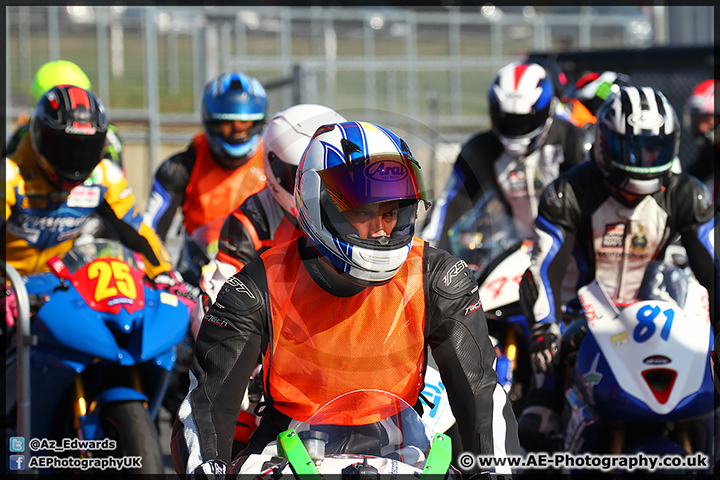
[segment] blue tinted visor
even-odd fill
[[[602,136],[604,142],[603,149],[609,156],[608,160],[623,170],[634,173],[641,173],[645,174],[663,171],[671,164],[676,153],[675,148],[675,134],[651,135],[647,134],[635,135],[631,134],[621,135],[611,131],[603,124],[600,128],[605,129]]]
[[[370,160],[366,158],[355,160],[352,165],[344,164],[337,165],[318,172],[326,189],[340,212],[360,206],[393,200],[422,200],[428,203],[428,197],[423,177],[418,163],[413,159],[396,154],[374,155]]]

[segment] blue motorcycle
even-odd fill
[[[686,455],[704,453],[712,459],[714,391],[708,358],[714,339],[710,322],[708,292],[697,281],[675,266],[654,261],[648,265],[636,301],[621,305],[611,300],[600,283],[595,281],[577,291],[585,318],[570,325],[563,334],[563,345],[571,351],[567,360],[570,365],[569,387],[566,391],[565,430],[560,450],[575,454],[588,453],[614,455],[653,454],[662,455],[671,454]],[[685,474],[710,473],[699,460],[695,465],[685,464],[675,472]],[[644,472],[617,469],[616,476],[636,475]]]
[[[54,257],[48,263],[52,271],[25,276],[22,280],[10,266],[6,265],[8,277],[16,287],[20,309],[15,331],[16,341],[7,351],[5,382],[7,391],[6,434],[24,437],[27,442],[26,455],[70,457],[83,460],[90,470],[100,464],[86,459],[140,457],[140,462],[125,465],[131,473],[162,473],[163,463],[156,422],[176,358],[176,347],[189,327],[189,311],[175,295],[154,289],[145,279],[140,257],[117,241],[96,239],[90,243],[75,246],[61,258]],[[83,447],[94,444],[75,442],[65,452],[53,447],[68,443],[67,439],[94,440],[114,440],[103,444],[104,450]],[[29,445],[31,439],[48,439],[41,444]],[[29,457],[25,465],[32,467]]]

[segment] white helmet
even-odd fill
[[[397,272],[408,256],[413,238],[418,202],[422,200],[429,205],[422,172],[405,141],[381,126],[364,122],[347,122],[323,127],[317,131],[304,154],[297,177],[295,194],[298,223],[309,243],[352,281],[361,285],[376,285],[387,283]],[[388,201],[400,201],[397,222],[389,237],[364,239],[359,237],[358,232],[345,218],[342,212],[350,209]]]
[[[321,105],[311,104],[300,104],[288,108],[275,114],[266,128],[263,138],[263,154],[264,168],[268,186],[276,202],[288,213],[295,216],[295,203],[293,196],[296,172],[303,153],[315,131],[322,125],[346,122],[346,119],[330,108]]]

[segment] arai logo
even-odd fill
[[[628,118],[628,124],[634,127],[638,128],[651,130],[653,129],[660,128],[664,123],[664,117],[658,113],[645,110],[631,114]]]
[[[408,171],[406,166],[400,162],[389,160],[372,163],[366,167],[364,172],[366,176],[374,180],[386,182],[402,180],[408,176]]]

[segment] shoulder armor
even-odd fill
[[[496,158],[503,150],[503,145],[497,136],[491,131],[485,131],[475,135],[463,144],[461,150],[460,155],[471,161],[475,158]]]
[[[258,237],[262,240],[270,240],[278,223],[274,221],[274,217],[273,206],[276,202],[270,193],[269,189],[264,189],[247,198],[243,204],[238,207],[240,212],[246,216],[252,224]]]
[[[565,199],[565,195],[562,188],[563,183],[556,179],[545,188],[541,195],[540,204],[550,217],[560,217],[564,210],[563,206]]]
[[[215,307],[222,311],[231,309],[232,313],[242,315],[254,313],[264,305],[263,294],[257,286],[248,276],[239,273],[230,277],[225,283],[218,294],[215,304]]]
[[[450,299],[455,299],[461,297],[478,289],[477,283],[474,275],[465,261],[448,254],[446,259],[437,270],[432,283],[432,288],[435,292],[444,297]]]
[[[713,198],[707,186],[692,176],[692,190],[691,188],[693,203],[693,212],[696,221],[704,223],[708,221],[713,215]]]
[[[188,183],[192,169],[195,163],[195,148],[191,145],[187,150],[174,154],[161,163],[157,170],[156,177],[163,187],[169,192],[184,193]]]
[[[124,173],[119,165],[107,159],[103,159],[100,163],[104,171],[104,175],[106,180],[110,183],[115,184],[121,182],[125,177]]]
[[[11,159],[6,157],[6,176],[5,180],[8,184],[16,180],[15,179],[20,177],[20,171],[18,166],[15,161]]]

